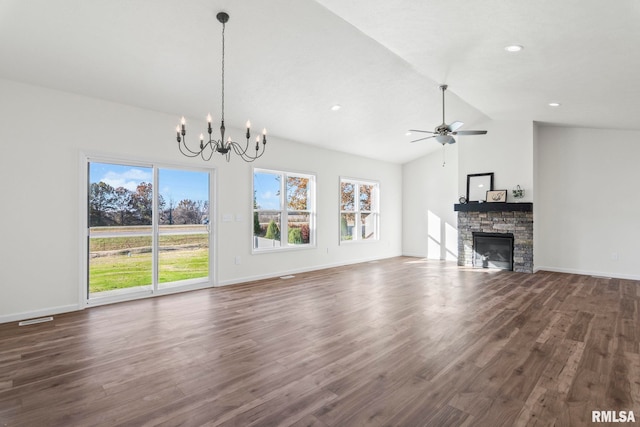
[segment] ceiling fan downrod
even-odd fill
[[[442,93],[442,122],[443,126],[446,126],[445,115],[445,91],[447,90],[448,86],[449,85],[443,84],[439,86],[439,87]]]

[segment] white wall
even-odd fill
[[[457,216],[452,207],[458,200],[458,144],[445,146],[446,164],[443,168],[443,156],[442,149],[403,165],[403,254],[410,256],[417,256],[432,259],[440,259],[457,260]]]
[[[494,188],[511,190],[518,183],[526,192],[524,201],[534,202],[534,259],[535,269],[636,279],[640,279],[640,245],[640,199],[637,195],[637,163],[640,158],[640,131],[610,130],[544,126],[528,122],[489,121],[474,124],[473,128],[489,130],[486,136],[458,138],[458,164],[448,162],[446,171],[439,167],[439,152],[403,165],[403,254],[439,259],[445,258],[437,246],[428,246],[435,239],[429,238],[429,211],[449,224],[457,224],[453,207],[458,195],[466,194],[466,175],[472,173],[495,172]],[[453,182],[457,190],[450,189]]]
[[[282,253],[262,253],[251,255],[252,223],[242,222],[221,223],[219,229],[219,284],[228,284],[300,271],[400,255],[402,234],[402,170],[400,165],[382,162],[286,141],[274,139],[268,143],[268,154],[253,164],[260,168],[315,173],[317,193],[317,249],[293,251]],[[339,245],[339,176],[379,181],[380,185],[380,242],[356,242]],[[252,219],[252,196],[250,192],[252,175],[250,165],[242,165],[236,160],[219,167],[219,216],[229,213],[240,214],[246,219]],[[234,265],[234,256],[241,256],[242,265]],[[223,187],[229,182],[234,183],[225,192]],[[247,189],[247,193],[242,192],[243,187]]]
[[[529,121],[488,121],[473,123],[473,129],[485,129],[489,132],[483,136],[458,136],[459,158],[458,190],[461,196],[466,194],[466,180],[468,174],[485,173],[494,172],[494,189],[498,190],[507,189],[507,202],[515,201],[511,198],[511,191],[516,185],[520,185],[525,192],[524,202],[533,202],[534,190],[533,167],[533,123]]]
[[[489,132],[483,136],[457,136],[457,143],[446,147],[446,167],[442,169],[442,152],[439,150],[429,155],[403,165],[403,251],[404,255],[422,256],[434,259],[457,259],[457,215],[453,209],[453,205],[458,202],[459,196],[466,195],[466,179],[468,174],[494,172],[494,189],[507,189],[509,202],[512,189],[517,185],[526,190],[523,201],[532,202],[534,197],[533,160],[533,123],[525,121],[495,121],[487,120],[472,124],[472,129],[485,129]]]
[[[176,117],[86,97],[0,80],[0,113],[3,125],[0,129],[3,151],[0,161],[0,174],[3,202],[0,211],[0,234],[4,243],[0,246],[0,322],[76,309],[82,305],[80,294],[82,255],[79,223],[81,215],[79,153],[102,154],[117,158],[145,160],[179,166],[213,167],[217,169],[217,188],[218,218],[227,213],[241,214],[245,221],[218,224],[218,284],[234,283],[252,278],[276,276],[285,273],[400,255],[402,227],[401,202],[402,166],[320,149],[272,137],[266,154],[256,166],[317,173],[318,223],[317,249],[291,252],[251,255],[251,166],[234,158],[229,164],[218,158],[209,163],[184,158],[178,153],[174,137]],[[380,181],[381,190],[381,240],[377,242],[339,246],[338,181],[340,175]],[[238,266],[232,261],[239,255],[243,262]],[[235,135],[243,132],[230,130]]]
[[[640,198],[638,194],[638,160],[640,156],[640,131],[631,131],[539,126],[537,134],[536,161],[538,178],[537,185],[535,224],[537,237],[534,247],[534,256],[537,269],[626,278],[640,279],[640,245]]]

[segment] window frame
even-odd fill
[[[216,286],[217,280],[217,202],[216,195],[217,169],[200,167],[182,163],[170,163],[133,157],[115,156],[98,153],[79,151],[79,173],[81,185],[79,187],[79,239],[80,251],[79,309],[113,303],[176,293],[192,290],[208,288]],[[153,177],[152,182],[154,190],[151,232],[152,242],[152,280],[151,289],[143,289],[112,296],[89,297],[89,268],[88,264],[90,231],[88,214],[89,190],[89,163],[96,163],[115,164],[136,167],[152,168]],[[188,279],[182,280],[178,286],[162,287],[158,281],[158,255],[160,232],[157,214],[158,188],[158,174],[160,169],[168,169],[207,173],[209,177],[209,222],[207,231],[209,250],[209,264],[207,277]]]
[[[270,253],[284,251],[307,250],[316,248],[316,217],[317,213],[316,192],[316,174],[309,172],[253,167],[251,171],[251,213],[250,217],[251,233],[251,254]],[[255,208],[254,205],[256,191],[255,178],[256,173],[274,174],[280,176],[280,192],[279,209],[265,209]],[[255,214],[260,212],[271,213],[280,215],[280,246],[274,247],[256,247],[256,239],[253,219]],[[307,210],[289,210],[287,204],[287,192],[286,183],[288,177],[299,177],[308,179],[307,198]],[[309,216],[309,243],[301,244],[290,244],[288,241],[289,223],[288,218],[291,213],[296,213],[298,212],[307,213]]]
[[[380,241],[380,181],[341,176],[339,179],[338,190],[338,207],[339,211],[338,218],[338,240],[340,245],[345,244],[372,243]],[[358,231],[352,235],[355,237],[351,239],[343,239],[342,230],[342,218],[343,214],[355,214],[355,224],[360,224],[362,214],[374,215],[375,220],[374,231],[374,237],[369,239],[363,239]],[[348,183],[354,185],[354,210],[342,210],[342,187],[343,183]],[[360,207],[360,185],[373,186],[373,197],[371,210],[362,210]]]

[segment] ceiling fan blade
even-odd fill
[[[459,128],[464,125],[464,123],[459,121],[455,121],[446,127],[451,132],[455,131]]]
[[[423,130],[410,129],[409,132],[417,132],[428,133],[432,133],[432,134],[436,132]]]
[[[487,134],[487,131],[485,130],[464,130],[462,131],[452,132],[452,134],[457,135],[482,135]]]
[[[411,141],[411,143],[422,141],[428,139],[434,138],[436,136],[429,136],[427,137],[422,138],[415,140]]]

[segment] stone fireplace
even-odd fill
[[[513,239],[513,271],[531,273],[533,272],[533,210],[532,203],[470,203],[468,204],[456,204],[454,208],[458,213],[458,265],[470,267],[474,266],[474,233],[484,233],[490,236],[512,235]],[[481,268],[483,265],[475,265]]]

